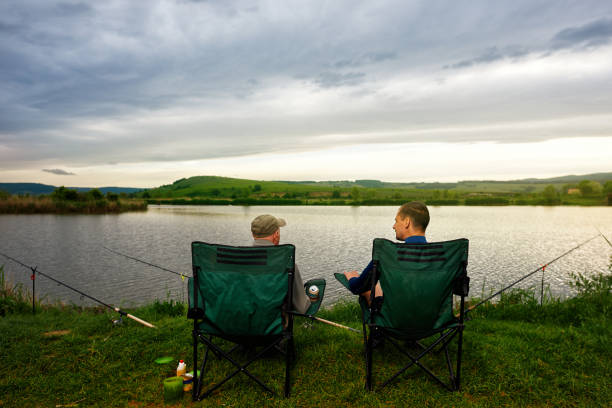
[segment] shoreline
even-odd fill
[[[261,199],[251,199],[247,200],[243,199],[236,200],[226,199],[147,199],[146,204],[157,206],[165,205],[188,206],[249,206],[264,205],[287,206],[399,206],[413,199],[391,200],[367,200],[359,201],[337,200],[305,200]],[[450,200],[446,201],[438,200],[426,200],[422,201],[428,206],[469,207],[483,207],[496,206],[500,207],[513,206],[519,206],[523,207],[530,206],[559,207],[612,207],[612,205],[601,202],[587,201],[582,203],[576,202],[563,202],[556,204],[551,204],[535,200],[533,201],[524,201],[518,200],[514,201],[506,200],[505,202],[493,201],[476,201],[467,202],[464,200]]]

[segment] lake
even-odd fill
[[[233,245],[251,245],[250,222],[256,215],[268,213],[285,218],[288,225],[281,229],[281,243],[296,244],[296,258],[304,279],[322,277],[327,279],[326,305],[349,295],[333,278],[333,273],[354,269],[361,270],[369,262],[373,237],[395,239],[392,227],[397,206],[365,207],[331,206],[149,206],[148,211],[115,215],[0,215],[0,251],[107,303],[120,306],[141,305],[155,299],[186,301],[186,282],[176,275],[124,258],[106,250],[104,246],[187,275],[191,274],[190,243],[195,240]],[[471,278],[471,295],[487,294],[499,289],[597,234],[597,228],[612,239],[612,208],[601,207],[430,207],[431,221],[426,235],[430,242],[467,237],[470,241],[468,273]],[[573,294],[568,282],[571,271],[589,274],[608,271],[611,248],[600,236],[545,269],[544,279],[553,295],[564,297]],[[40,276],[37,280],[37,293],[46,300],[89,305],[90,301]],[[0,265],[4,264],[8,280],[13,283],[22,283],[31,290],[28,270],[0,256]],[[518,286],[540,288],[542,273],[538,272]]]

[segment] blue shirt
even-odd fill
[[[371,260],[366,267],[362,272],[359,277],[354,277],[349,280],[349,288],[352,293],[356,294],[360,294],[370,289],[369,279],[369,275],[373,268],[373,263]],[[405,239],[405,243],[410,244],[426,244],[427,242],[425,236],[411,236]]]

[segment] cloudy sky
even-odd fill
[[[379,179],[389,181],[453,181],[469,179],[510,179],[612,171],[612,1],[405,1],[232,1],[196,0],[98,1],[3,0],[0,4],[0,182],[42,182],[55,185],[152,187],[195,175],[218,175],[266,180],[306,180]]]

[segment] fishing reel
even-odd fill
[[[114,327],[118,326],[122,326],[123,324],[123,316],[120,315],[118,319],[114,320],[112,320],[113,326]]]

